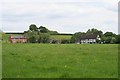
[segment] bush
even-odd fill
[[[50,43],[56,44],[57,42],[57,40],[52,40],[52,42]]]
[[[61,39],[61,44],[66,44],[70,43],[70,40],[64,39],[62,41]]]
[[[41,33],[40,35],[39,33],[38,43],[48,43],[50,39],[50,35],[46,33]]]
[[[36,39],[35,36],[30,36],[32,37],[29,37],[28,41],[31,43],[36,43]]]

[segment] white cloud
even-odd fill
[[[39,1],[44,1],[42,0],[30,0],[29,2],[21,0],[3,0],[2,3],[3,3],[2,6],[3,12],[2,10],[3,16],[2,14],[3,24],[3,30],[6,31],[22,31],[26,30],[31,23],[34,23],[38,25],[39,26],[41,25],[48,26],[49,29],[58,30],[56,31],[63,32],[72,33],[80,31],[84,31],[90,28],[96,27],[95,28],[101,29],[104,31],[112,31],[116,33],[117,33],[118,26],[117,23],[117,5],[116,5],[118,0],[96,0],[68,0],[64,1],[56,2],[56,0],[50,0],[49,2],[47,1],[44,3]]]

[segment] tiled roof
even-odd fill
[[[80,36],[80,40],[91,39],[96,39],[98,35],[96,34],[83,34]]]
[[[11,38],[18,39],[25,39],[27,37],[23,36],[12,36],[9,38],[13,39]]]

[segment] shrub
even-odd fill
[[[67,44],[70,43],[70,40],[65,39],[61,40],[62,45],[63,44]]]

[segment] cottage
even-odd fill
[[[13,43],[26,43],[27,42],[27,38],[24,36],[10,36],[10,42]]]
[[[87,44],[92,44],[97,43],[97,40],[101,40],[99,35],[95,34],[82,34],[80,37],[79,41],[76,43]]]

